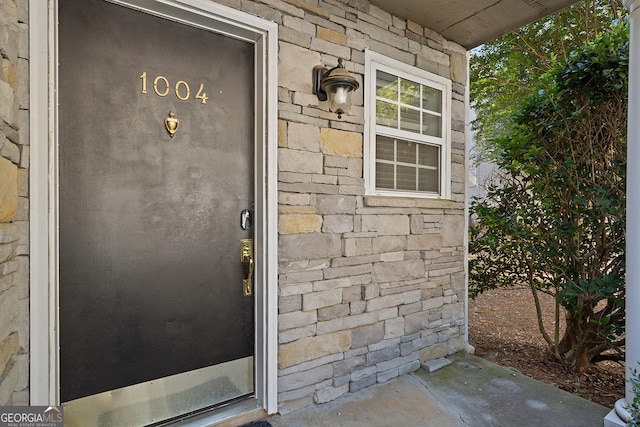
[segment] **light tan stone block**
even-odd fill
[[[278,208],[278,212],[281,214],[316,214],[316,208],[312,206],[296,205],[292,206],[286,205],[280,205]]]
[[[446,342],[444,343],[439,343],[425,348],[420,351],[419,356],[420,361],[423,362],[437,359],[442,357],[446,357],[448,354],[448,347]]]
[[[383,236],[372,239],[372,247],[373,253],[381,253],[390,252],[403,251],[407,249],[407,240],[406,236]]]
[[[367,312],[373,312],[392,307],[396,307],[403,304],[404,299],[402,295],[398,294],[392,294],[367,301]]]
[[[352,232],[354,227],[353,222],[353,217],[349,215],[328,215],[324,217],[323,232],[330,233],[341,233]]]
[[[314,5],[309,2],[302,0],[284,0],[285,2],[293,5],[302,9],[323,17],[328,18],[330,15],[329,11],[324,8],[318,7]],[[316,3],[318,2],[313,2]]]
[[[0,383],[0,406],[8,405],[11,396],[16,389],[16,387],[20,379],[19,376],[19,370],[14,361],[14,363],[9,364],[5,372],[2,373],[2,380]]]
[[[279,215],[279,234],[291,234],[308,233],[319,232],[322,227],[322,217],[318,215],[286,215]]]
[[[440,296],[436,297],[434,297],[426,300],[422,302],[422,309],[426,311],[432,309],[438,309],[443,306],[444,302],[444,297]]]
[[[466,106],[464,102],[459,100],[452,100],[452,110],[451,108],[452,119],[455,120],[466,121]],[[460,156],[460,163],[463,163],[464,161],[462,156]]]
[[[311,42],[310,48],[311,50],[327,54],[339,58],[349,58],[351,54],[350,48],[345,46],[321,39],[317,38],[313,38]],[[335,65],[333,62],[326,64],[329,68]],[[344,66],[348,68],[348,64]]]
[[[279,120],[278,123],[278,146],[281,147],[285,148],[288,146],[287,133],[287,122],[283,120]]]
[[[2,135],[0,135],[0,157],[3,157],[16,165],[20,163],[20,149],[18,145],[12,142]]]
[[[424,31],[422,26],[410,20],[408,20],[407,23],[407,29],[417,34],[423,35]]]
[[[323,170],[323,155],[320,153],[315,153],[304,151],[281,148],[280,147],[278,157],[279,171],[284,172],[315,173],[321,174]]]
[[[362,215],[362,231],[369,232],[367,231],[376,232],[380,235],[408,235],[410,232],[410,219],[408,215]]]
[[[342,243],[341,236],[336,234],[310,233],[287,235],[280,235],[279,242],[279,256],[281,262],[289,261],[310,260],[318,260],[338,257],[342,256]]]
[[[13,125],[16,121],[17,108],[14,109],[15,93],[11,86],[7,83],[1,80],[0,81],[0,119],[2,119],[6,122]]]
[[[304,326],[299,328],[289,329],[285,331],[280,331],[278,335],[278,340],[280,344],[296,341],[300,339],[306,338],[314,336],[317,332],[317,327],[315,323],[310,325]]]
[[[344,318],[336,318],[338,319],[333,319],[326,321],[321,321],[317,323],[317,334],[324,334],[331,333],[345,329],[344,324]]]
[[[281,369],[332,354],[343,352],[349,350],[351,346],[351,331],[340,331],[303,339],[298,341],[286,344],[280,346],[278,364]]]
[[[0,77],[4,80],[10,85],[14,92],[18,91],[19,80],[17,72],[13,65],[7,58],[2,61],[2,67]]]
[[[421,50],[422,56],[429,59],[428,60],[447,67],[450,65],[450,59],[448,55],[444,53],[424,45],[422,45]]]
[[[317,198],[318,211],[323,214],[353,214],[356,210],[356,198],[343,195],[319,195]]]
[[[329,402],[349,392],[349,383],[336,387],[331,386],[317,391],[314,395],[314,402],[320,404]]]
[[[5,158],[0,157],[0,222],[9,222],[14,219],[18,208],[18,191],[17,166]]]
[[[281,205],[307,206],[310,204],[310,200],[311,198],[309,194],[279,192],[278,197],[278,203]]]
[[[348,45],[352,48],[356,50],[362,51],[367,48],[370,41],[370,37],[361,31],[351,28],[347,28],[346,30]]]
[[[390,253],[385,253],[381,254],[380,259],[380,261],[385,262],[397,261],[401,261],[404,260],[404,252],[388,252]]]
[[[314,152],[319,152],[320,131],[318,126],[306,124],[291,122],[288,126],[287,141],[288,139],[288,147],[292,149],[309,151]]]
[[[340,288],[330,290],[314,292],[307,294],[303,295],[303,306],[302,304],[303,311],[309,311],[321,308],[335,305],[341,303],[342,299],[342,289]]]
[[[305,107],[311,106],[314,107],[318,107],[320,101],[319,100],[316,95],[312,94],[305,93],[297,91],[293,93],[292,100],[293,104]]]
[[[316,37],[338,44],[342,45],[346,45],[347,41],[346,35],[329,29],[324,27],[318,27]]]
[[[0,295],[0,337],[6,337],[13,331],[15,331],[16,321],[18,314],[18,286],[11,286]]]
[[[313,284],[309,282],[308,283],[304,283],[289,285],[284,286],[282,284],[279,288],[279,295],[281,296],[302,295],[313,291]]]
[[[29,182],[28,179],[28,169],[18,169],[17,180],[17,187],[18,195],[22,197],[28,197]]]
[[[5,369],[9,360],[13,355],[18,353],[20,349],[20,346],[18,334],[14,332],[5,339],[0,344],[0,373],[4,372]]]
[[[411,235],[407,236],[407,250],[425,250],[440,249],[442,245],[442,234],[424,234],[422,235]]]
[[[402,337],[404,334],[404,317],[397,317],[392,319],[386,320],[384,324],[384,337],[385,339]]]
[[[312,23],[308,22],[303,19],[292,16],[284,15],[283,18],[283,27],[290,28],[298,32],[306,34],[314,34],[316,26]]]
[[[462,215],[445,215],[442,231],[442,244],[445,246],[462,246],[464,242],[464,237],[466,232],[465,225],[465,217]]]
[[[352,239],[344,239],[345,255],[351,257],[373,254],[372,253],[372,238],[354,238]]]
[[[318,319],[316,310],[308,312],[299,311],[281,314],[278,317],[278,327],[280,331],[296,328],[298,328],[316,323]]]
[[[464,303],[462,302],[452,304],[444,305],[442,308],[442,317],[444,321],[452,323],[457,320],[464,318]]]
[[[363,138],[361,133],[350,132],[327,128],[321,129],[320,138],[321,151],[326,154],[339,156],[354,157],[362,157],[363,148],[362,143]]]
[[[312,93],[312,87],[311,71],[314,66],[321,64],[320,57],[320,53],[311,51],[307,49],[287,43],[281,42],[279,48],[279,63],[278,67],[279,85],[291,90]]]
[[[455,82],[463,84],[466,84],[467,74],[467,58],[466,54],[452,52],[450,55],[451,79]]]
[[[392,282],[404,280],[416,279],[425,277],[424,261],[420,260],[411,260],[407,261],[403,261],[376,263],[374,266],[373,280],[381,282]],[[406,303],[411,301],[405,301]]]

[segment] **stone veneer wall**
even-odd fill
[[[224,0],[227,5],[279,23],[279,320],[279,400],[281,412],[314,402],[324,403],[337,397],[418,369],[421,362],[451,354],[465,348],[464,272],[465,132],[466,50],[426,28],[394,16],[370,4],[367,0],[268,0],[254,1]],[[341,121],[311,94],[311,69],[316,65],[335,66],[339,57],[362,84],[366,48],[452,80],[452,201],[365,196],[363,172],[364,115],[362,86],[355,94],[355,105]]]
[[[448,355],[464,348],[464,148],[466,50],[428,29],[389,14],[364,0],[217,0],[223,4],[279,23],[279,216],[280,252],[279,303],[279,401],[284,411],[312,402],[321,403],[419,368],[420,362]],[[363,83],[365,47],[453,80],[452,137],[452,201],[372,197],[364,196],[363,163],[364,114],[362,88],[357,91],[351,112],[340,120],[311,94],[311,67],[320,64],[334,66],[340,56],[349,70]],[[29,162],[28,109],[28,0],[0,0],[0,404],[28,404],[29,331],[28,232],[28,174]]]
[[[27,0],[0,0],[0,405],[27,405],[29,401],[28,389],[29,373],[29,319],[28,198],[29,139],[28,134],[28,59]]]

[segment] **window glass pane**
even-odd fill
[[[442,112],[442,91],[437,89],[426,86],[422,86],[423,109],[432,111],[440,113]]]
[[[376,123],[380,125],[390,127],[397,128],[398,124],[397,118],[398,106],[381,100],[376,100]]]
[[[437,137],[442,137],[441,120],[441,116],[437,116],[432,114],[427,113],[423,113],[423,117],[422,134]]]
[[[376,141],[376,160],[383,160],[394,161],[394,139],[382,136],[377,136]]]
[[[378,161],[376,164],[376,188],[383,189],[394,189],[394,166],[391,164],[379,163]]]
[[[398,96],[397,77],[381,71],[377,71],[376,86],[376,96],[384,98],[392,101],[397,102]]]
[[[439,171],[435,170],[427,169],[419,168],[419,183],[418,190],[421,191],[437,193],[439,192]]]
[[[416,167],[400,166],[399,164],[397,167],[397,174],[396,189],[401,190],[405,190],[416,191]]]
[[[400,107],[400,129],[413,132],[420,133],[420,114],[419,110],[408,108],[410,107]]]
[[[419,144],[418,151],[418,164],[425,166],[438,167],[439,161],[439,147],[431,145]]]
[[[397,140],[397,162],[407,163],[412,164],[416,164],[417,156],[416,154],[417,144],[409,141]]]
[[[417,107],[420,107],[420,87],[421,85],[412,81],[404,79],[400,79],[400,92],[401,90],[400,102]]]

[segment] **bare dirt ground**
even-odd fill
[[[611,362],[601,362],[589,369],[587,373],[581,377],[572,372],[570,367],[556,361],[549,352],[538,328],[535,310],[530,290],[526,288],[489,291],[469,301],[469,341],[476,350],[476,355],[500,365],[513,368],[531,377],[611,408],[618,399],[624,397],[625,381],[625,369],[623,365]],[[543,312],[548,314],[544,319],[548,331],[552,335],[554,320],[554,300],[545,294],[542,300]]]

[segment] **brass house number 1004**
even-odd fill
[[[153,89],[158,96],[163,97],[167,96],[171,90],[171,86],[168,79],[165,76],[157,75],[153,81]],[[179,80],[174,87],[175,96],[182,101],[187,101],[191,96],[191,89],[188,83],[183,80]],[[208,97],[204,89],[204,83],[200,83],[199,88],[193,97],[193,99],[199,99],[202,104],[206,104]],[[142,88],[141,93],[146,94],[147,93],[147,73],[145,70],[139,77],[142,81]]]

